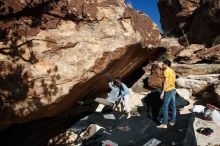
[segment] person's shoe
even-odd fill
[[[173,122],[169,122],[170,127],[171,126],[174,126],[176,124]]]
[[[202,128],[198,128],[196,131],[201,134],[208,136],[210,136],[214,131],[214,130],[208,127],[207,128],[201,127]]]
[[[130,112],[127,116],[127,118],[128,120],[131,116]]]
[[[161,128],[166,129],[167,127],[167,125],[163,124],[160,125],[156,127],[159,128]]]

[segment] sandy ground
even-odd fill
[[[201,127],[208,127],[213,129],[214,130],[214,134],[213,132],[210,136],[207,136],[200,134],[199,133],[195,131],[195,133],[197,141],[197,145],[200,146],[220,146],[220,127],[218,127],[215,123],[211,122],[213,121],[203,120],[199,118],[195,118],[194,124],[194,128],[195,130]]]
[[[220,146],[220,127],[211,120],[205,120],[203,114],[196,114],[195,112],[195,120],[193,126],[194,124],[194,128],[197,141],[197,145],[200,146]],[[191,103],[190,104],[182,109],[181,112],[181,114],[183,114],[191,112],[190,109],[192,109],[194,106],[195,101],[195,97],[191,97],[187,99],[185,100],[187,100]],[[202,127],[206,127],[210,128],[214,130],[214,133],[213,133],[209,136],[204,135],[197,132],[196,129],[200,128]]]

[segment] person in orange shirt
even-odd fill
[[[171,104],[172,114],[172,116],[170,124],[172,127],[175,123],[176,117],[176,108],[175,97],[176,93],[175,84],[176,75],[173,69],[169,68],[171,67],[171,61],[167,60],[164,60],[163,63],[164,75],[165,79],[163,84],[163,88],[162,92],[160,96],[161,100],[163,100],[163,107],[162,105],[163,111],[163,117],[162,124],[157,128],[167,128],[168,120],[168,108],[169,104]]]

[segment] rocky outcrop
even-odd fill
[[[192,64],[199,63],[203,63],[216,64],[220,63],[220,45],[217,45],[210,48],[206,48],[204,45],[192,44],[191,44],[183,50],[178,53],[175,58],[174,61],[180,63]],[[220,73],[220,70],[219,71]]]
[[[181,29],[187,22],[187,21],[189,18],[193,13],[200,5],[200,0],[187,0],[183,1],[179,0],[159,0],[158,2],[158,6],[161,18],[161,24],[164,31],[164,32],[171,33],[180,34],[182,33]]]
[[[167,38],[162,38],[160,41],[159,47],[164,49],[166,51],[163,55],[162,53],[160,58],[163,59],[165,58],[174,59],[177,54],[185,48],[183,46],[179,44],[178,39],[173,37],[165,37]]]
[[[177,88],[181,88],[190,89],[192,90],[194,94],[197,94],[205,90],[209,85],[216,84],[218,82],[218,78],[219,74],[214,74],[212,75],[190,75],[186,77],[181,77],[177,79],[176,78],[176,82]]]
[[[176,89],[176,91],[178,94],[179,95],[185,99],[188,100],[192,97],[192,93],[191,90],[190,90],[183,88],[178,88],[180,89]]]
[[[182,51],[178,54],[177,53],[177,57],[188,57],[188,58],[192,57],[192,56],[195,52],[206,48],[205,47],[204,45],[194,44],[192,44],[188,46]]]
[[[196,57],[196,52],[203,50],[205,50],[206,49],[204,45],[194,44],[192,44],[188,46],[183,50],[181,51],[175,56],[175,61],[183,63],[195,63],[199,60]]]
[[[179,36],[177,37],[183,36],[183,32],[187,35],[190,42],[193,43],[198,43],[205,44],[203,43],[210,45],[213,41],[220,33],[220,27],[219,29],[220,21],[220,14],[219,16],[220,8],[220,4],[219,0],[184,0],[186,1],[178,0],[159,0],[158,5],[161,17],[161,22],[164,33],[168,35],[174,35]]]
[[[55,0],[37,1],[39,0],[21,1],[3,0],[0,5],[2,13],[0,15],[0,58],[1,62],[0,75],[0,102],[1,106],[0,117],[0,127],[6,127],[13,123],[20,123],[45,117],[52,117],[70,108],[80,99],[91,98],[98,93],[107,89],[107,82],[104,76],[107,73],[113,77],[117,76],[126,77],[148,59],[154,56],[155,51],[159,41],[159,30],[155,24],[145,15],[129,8],[120,0],[106,1],[108,0],[97,1],[81,0],[83,1],[72,0],[68,1],[64,0]]]
[[[220,63],[220,45],[218,45],[211,47],[211,48],[199,51],[195,54],[198,59],[201,59],[199,60],[203,62],[216,63]],[[220,73],[220,70],[219,71]]]
[[[218,64],[173,64],[172,67],[175,71],[178,76],[185,76],[194,75],[198,75],[213,74],[220,73],[220,65]]]
[[[191,42],[210,44],[211,44],[216,37],[220,34],[220,27],[219,29],[220,21],[220,17],[219,12],[220,14],[220,1],[218,0],[201,0],[200,2],[200,6],[196,11],[193,17],[191,22],[187,23],[190,25],[191,23],[191,27],[189,29],[189,38]]]

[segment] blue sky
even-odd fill
[[[134,10],[135,9],[145,13],[157,24],[161,31],[160,18],[159,11],[157,5],[157,0],[125,0],[126,3],[131,3],[131,4]]]

